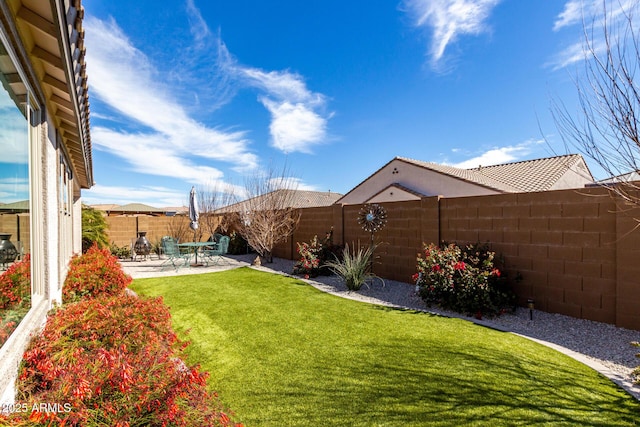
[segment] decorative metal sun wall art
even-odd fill
[[[383,207],[377,204],[365,204],[360,210],[358,216],[358,222],[364,230],[372,234],[382,229],[386,225],[387,219],[387,212]]]

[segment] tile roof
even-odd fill
[[[163,212],[162,209],[156,208],[149,205],[144,204],[140,203],[129,203],[131,204],[122,205],[114,209],[115,211],[132,212],[147,212],[152,213]]]
[[[492,166],[481,167],[479,173],[497,180],[508,183],[523,192],[545,191],[550,190],[553,186],[566,172],[574,167],[577,163],[582,161],[582,157],[578,154],[574,154],[510,163]]]
[[[279,192],[286,192],[290,194],[284,197],[288,200],[289,207],[298,208],[320,207],[333,205],[343,194],[332,192],[324,192],[301,190],[275,190],[273,193]],[[247,204],[247,201],[242,201],[217,210],[221,212],[242,211],[243,206]],[[258,196],[253,199],[265,198],[272,193],[268,193],[264,195]],[[259,205],[259,199],[257,202],[254,200],[253,206]]]
[[[477,184],[503,192],[519,192],[517,188],[505,183],[486,176],[474,169],[465,169],[457,168],[452,166],[439,164],[430,162],[426,162],[408,158],[398,157],[399,159],[430,170],[455,177],[472,183]]]
[[[583,161],[579,153],[559,156],[488,166],[480,166],[476,168],[467,169],[399,157],[398,159],[429,169],[504,192],[529,192],[550,190],[553,186],[569,169],[574,167],[579,162]]]

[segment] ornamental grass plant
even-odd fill
[[[174,328],[180,336],[189,331],[188,364],[198,363],[211,374],[209,385],[247,426],[356,427],[386,426],[524,426],[537,425],[560,426],[629,426],[639,424],[640,403],[599,373],[561,353],[519,336],[482,327],[462,319],[452,319],[421,312],[395,309],[357,302],[321,292],[298,279],[246,268],[224,272],[135,280],[131,287],[140,294],[162,297],[171,310]]]
[[[326,266],[337,275],[342,278],[348,290],[353,291],[358,291],[367,281],[378,277],[372,271],[372,264],[375,251],[378,245],[370,245],[362,248],[359,244],[356,250],[354,247],[351,251],[347,244],[342,252],[342,256],[326,263]]]

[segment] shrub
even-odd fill
[[[320,241],[316,235],[309,243],[297,243],[297,250],[300,258],[293,267],[293,274],[315,277],[319,275],[330,275],[332,271],[327,264],[328,262],[341,259],[344,247],[333,243],[333,228],[326,234],[324,241]]]
[[[83,204],[82,209],[82,249],[84,253],[92,246],[97,244],[100,248],[108,247],[109,245],[107,231],[108,226],[105,217],[104,213],[89,206]]]
[[[294,266],[293,271],[294,274],[307,275],[311,277],[315,277],[319,275],[321,261],[320,259],[320,255],[322,248],[322,244],[317,240],[317,235],[308,243],[305,242],[301,243],[297,242],[297,250],[300,258]]]
[[[452,243],[439,247],[434,244],[426,245],[423,253],[417,257],[417,272],[413,277],[421,296],[427,304],[435,303],[444,308],[467,314],[472,314],[479,318],[485,315],[498,315],[508,307],[513,307],[515,297],[507,285],[505,275],[495,264],[495,253],[488,250],[487,245],[468,245],[463,249]]]
[[[24,259],[11,265],[0,277],[0,347],[5,342],[26,314],[30,308],[31,296],[30,255],[26,255]]]
[[[30,272],[31,266],[29,253],[24,259],[11,265],[5,272],[0,275],[0,310],[5,310],[18,307],[24,304],[29,305],[31,293],[31,279]]]
[[[126,259],[131,258],[131,250],[130,246],[126,245],[122,246],[121,247],[112,242],[109,249],[111,254],[119,259]]]
[[[111,254],[108,249],[100,249],[95,243],[87,252],[79,256],[75,256],[70,262],[68,274],[65,280],[62,294],[63,302],[66,303],[80,300],[85,297],[96,297],[102,295],[118,295],[124,292],[125,288],[131,283],[132,279],[123,272],[117,258]]]
[[[244,254],[248,253],[248,245],[246,240],[237,232],[233,231],[230,235],[230,239],[229,244],[228,253],[233,255],[237,255]]]
[[[66,405],[58,411],[11,414],[16,423],[25,418],[48,425],[85,426],[127,426],[132,425],[165,426],[224,426],[233,425],[216,395],[206,391],[206,373],[199,372],[199,366],[187,366],[182,361],[186,344],[179,341],[172,329],[170,315],[161,298],[141,298],[123,295],[84,300],[64,306],[50,315],[42,333],[34,339],[25,353],[19,372],[17,400],[30,408],[39,402],[60,402]]]
[[[335,261],[330,261],[326,264],[332,271],[343,279],[347,288],[352,291],[356,291],[360,289],[365,282],[376,277],[371,271],[372,257],[377,246],[373,245],[365,248],[358,246],[358,249],[351,252],[347,244],[343,250],[342,259],[335,258]]]

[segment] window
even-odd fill
[[[10,53],[0,36],[0,154],[0,226],[0,273],[14,264],[21,261],[31,251],[30,184],[29,151],[30,131],[29,121],[30,113],[26,86]],[[20,294],[18,298],[7,301],[4,297],[0,307],[0,346],[19,321],[29,310],[31,298],[31,283],[16,292]]]
[[[63,279],[66,275],[67,267],[67,254],[72,253],[73,249],[72,234],[73,236],[73,221],[72,219],[73,203],[72,173],[67,158],[62,150],[59,150],[58,179],[58,207],[59,213],[58,217],[59,221],[59,250],[61,255],[58,257],[60,277],[58,283],[58,289],[62,289]],[[62,145],[58,144],[59,148]]]

